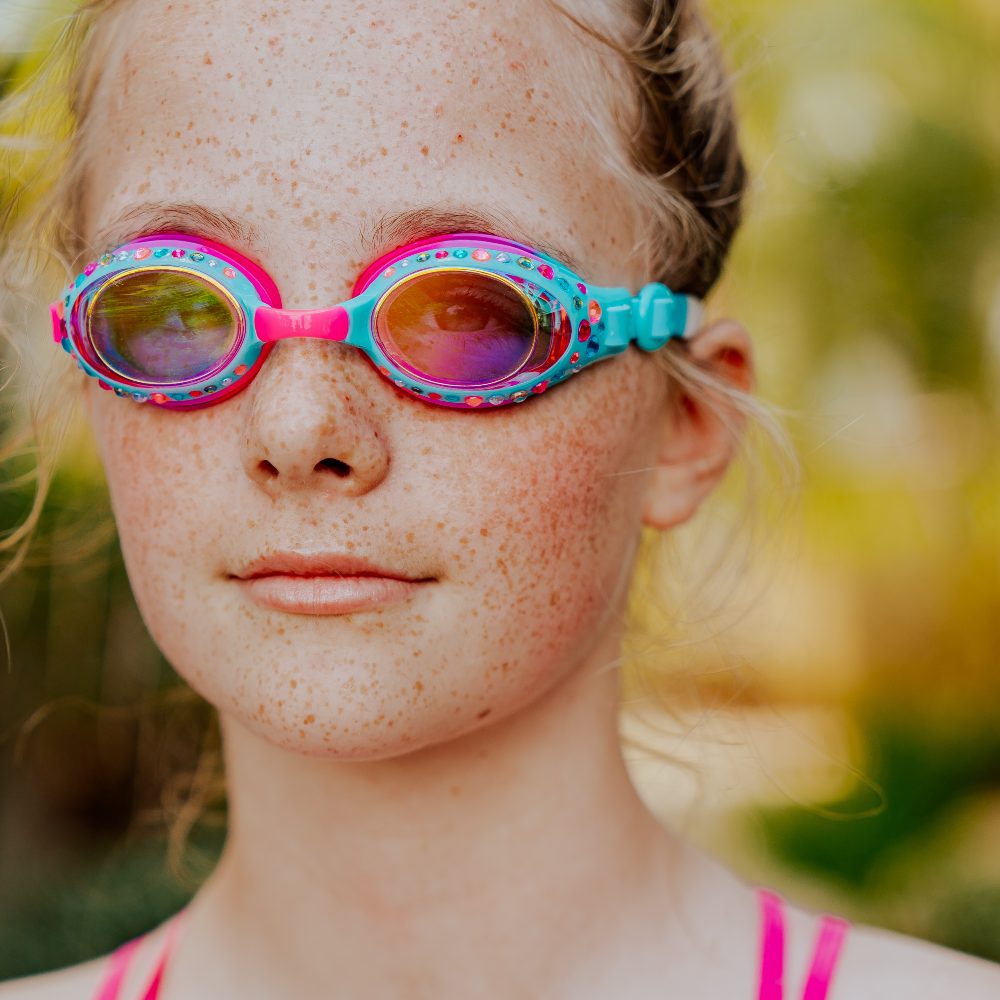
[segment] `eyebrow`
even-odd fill
[[[516,241],[541,251],[577,273],[581,271],[581,264],[566,248],[530,235],[516,218],[498,209],[467,205],[451,207],[429,206],[379,214],[363,223],[357,235],[357,246],[364,260],[373,260],[389,251],[418,240],[458,232],[478,232]],[[91,247],[98,253],[116,248],[137,237],[165,231],[176,231],[192,237],[203,236],[237,247],[261,249],[266,241],[260,228],[242,217],[195,202],[146,201],[128,206],[97,232]]]

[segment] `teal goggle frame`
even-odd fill
[[[560,262],[524,244],[481,233],[459,233],[419,240],[384,254],[364,269],[347,301],[324,310],[285,310],[273,279],[258,264],[222,243],[174,231],[138,237],[88,264],[51,307],[54,339],[86,374],[120,397],[172,409],[193,409],[215,404],[248,386],[277,341],[297,337],[325,338],[358,347],[382,375],[404,392],[432,404],[467,410],[523,402],[596,362],[622,352],[633,341],[641,350],[656,350],[672,337],[689,338],[699,326],[703,307],[700,298],[673,292],[661,283],[649,283],[635,296],[626,288],[592,286]]]

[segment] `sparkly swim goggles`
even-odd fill
[[[691,336],[702,314],[701,300],[650,282],[635,297],[625,288],[592,286],[555,259],[528,246],[483,233],[459,233],[425,239],[395,249],[372,262],[357,279],[350,300],[323,310],[284,310],[274,280],[258,265],[222,243],[172,232],[139,237],[88,264],[51,307],[54,340],[73,356],[81,369],[119,396],[168,408],[193,409],[217,403],[249,385],[276,341],[300,336],[327,339],[358,347],[383,376],[404,392],[433,404],[468,409],[521,402],[635,342],[642,350],[656,350],[670,338]]]

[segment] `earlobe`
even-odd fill
[[[743,415],[727,396],[694,387],[679,398],[670,400],[661,417],[661,427],[653,472],[648,482],[643,508],[643,523],[663,531],[688,520],[722,479],[736,451],[744,422]],[[745,328],[733,319],[722,319],[703,327],[685,343],[689,357],[724,385],[745,393],[753,391],[755,380],[751,340]]]

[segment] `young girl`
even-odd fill
[[[725,473],[754,404],[751,338],[738,321],[699,319],[738,222],[745,175],[718,53],[693,3],[332,3],[327,0],[100,0],[83,5],[68,36],[77,46],[72,154],[50,201],[68,286],[50,289],[52,329],[22,332],[66,353],[62,375],[80,396],[104,465],[129,577],[146,624],[171,664],[218,711],[224,742],[230,825],[222,860],[186,907],[165,924],[94,961],[4,984],[0,997],[53,1000],[350,998],[907,998],[1000,997],[1000,968],[927,943],[792,906],[767,888],[748,884],[660,824],[642,804],[623,765],[617,725],[618,658],[626,596],[642,525],[665,532],[689,519]]]

